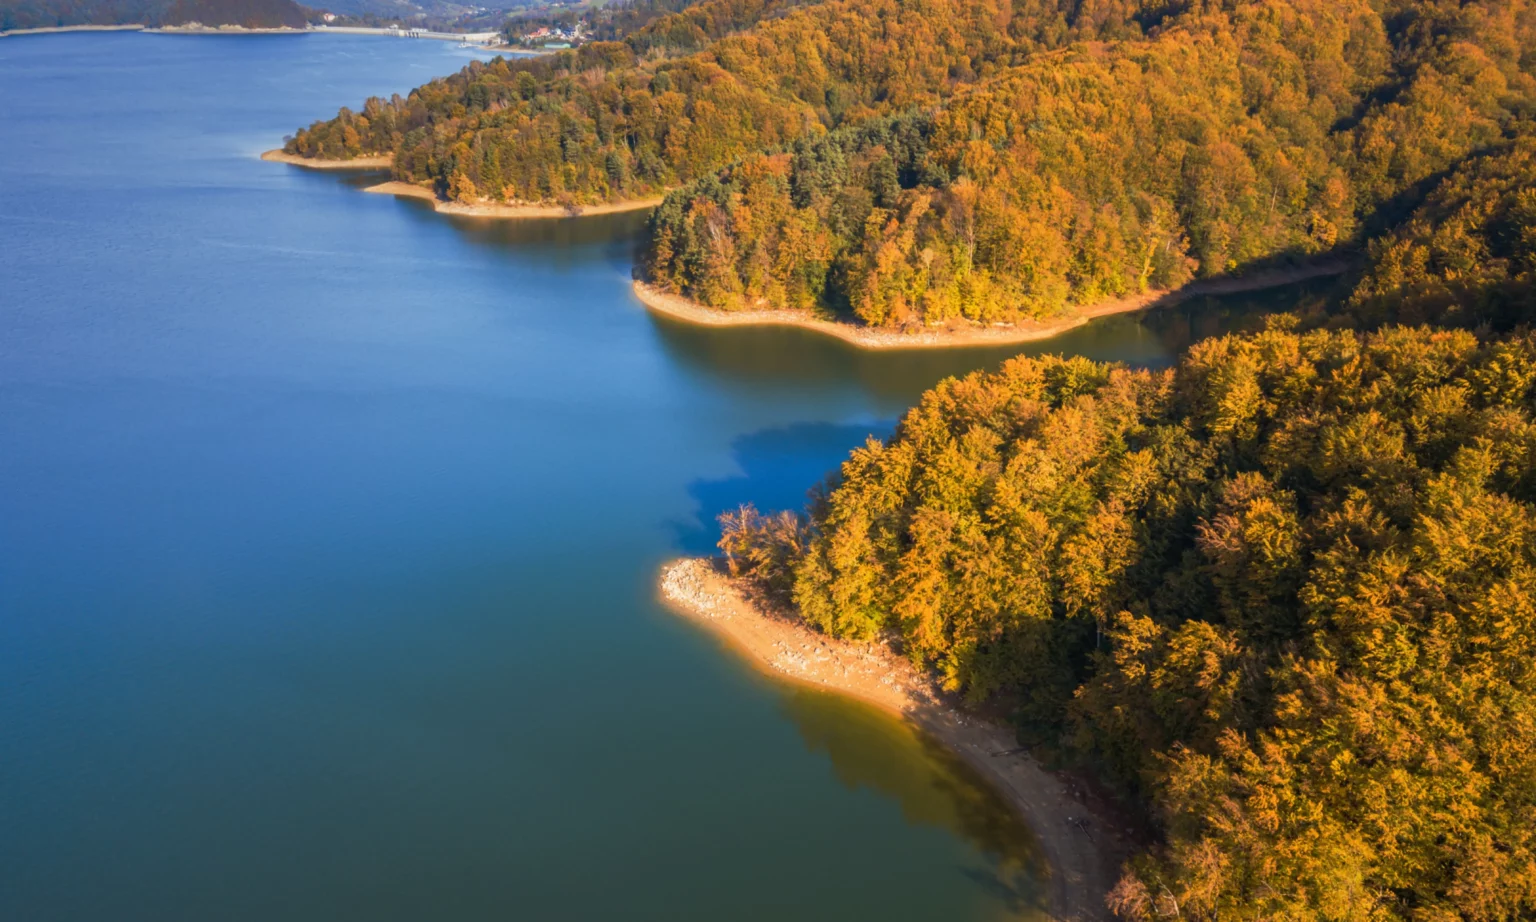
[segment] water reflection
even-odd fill
[[[837,779],[850,790],[868,789],[899,804],[907,822],[946,830],[974,844],[982,858],[975,865],[956,867],[956,872],[982,885],[1012,918],[1045,918],[1047,889],[1037,872],[1044,866],[1034,835],[984,779],[934,739],[899,718],[844,696],[796,686],[784,686],[783,709],[795,724],[807,748],[828,758]]]
[[[632,253],[637,249],[645,227],[648,211],[636,211],[602,215],[519,220],[468,217],[453,215],[436,215],[429,203],[419,200],[408,200],[411,206],[436,220],[447,220],[467,242],[481,247],[547,250],[566,250],[597,245],[618,246]]]
[[[535,247],[552,248],[621,242],[632,245],[640,242],[649,211],[643,210],[600,215],[526,219],[486,218],[436,213],[430,202],[419,199],[396,196],[395,201],[419,217],[448,223],[469,242],[481,246],[511,248]],[[303,171],[317,182],[338,182],[358,191],[387,180],[388,173],[376,170],[318,173]]]
[[[869,351],[827,336],[794,327],[704,327],[653,314],[648,315],[660,346],[675,366],[722,391],[746,394],[802,393],[854,387],[873,398],[882,413],[898,414],[943,378],[994,369],[1014,355],[1064,354],[1151,368],[1167,367],[1195,341],[1232,332],[1250,332],[1261,328],[1266,315],[1340,297],[1340,280],[1320,278],[1259,292],[1199,296],[1134,314],[1105,317],[1047,340],[1008,346],[980,346],[938,350]],[[520,260],[546,259],[561,263],[590,259],[596,249],[608,263],[621,264],[639,255],[648,211],[554,219],[507,220],[441,215],[425,201],[399,198],[399,205],[420,221],[447,222],[466,243]],[[379,172],[316,174],[305,171],[315,182],[339,182],[362,190],[383,178]]]
[[[943,378],[996,367],[1014,355],[1065,354],[1152,368],[1168,366],[1195,341],[1231,332],[1247,332],[1261,328],[1265,315],[1336,296],[1338,281],[1321,279],[1261,292],[1197,297],[1137,314],[1105,317],[1047,340],[1011,346],[987,346],[937,350],[869,351],[836,339],[794,327],[703,327],[652,314],[659,341],[674,362],[711,383],[724,388],[748,390],[822,388],[857,385],[889,407],[908,407],[927,389]]]
[[[870,437],[887,438],[895,429],[895,419],[866,424],[805,423],[759,431],[734,439],[730,451],[742,473],[725,479],[693,481],[686,489],[698,508],[696,520],[674,523],[675,544],[682,553],[693,555],[714,553],[718,530],[715,523],[720,513],[749,503],[764,511],[804,508],[809,492],[834,471],[849,452]]]
[[[716,534],[715,515],[748,501],[765,510],[802,507],[805,494],[871,433],[888,435],[895,417],[941,378],[997,366],[1015,354],[1061,353],[1148,367],[1166,366],[1191,343],[1213,335],[1257,328],[1265,314],[1333,293],[1333,282],[1315,282],[1256,294],[1202,297],[1136,315],[1104,318],[1050,340],[1020,346],[886,352],[860,350],[838,340],[794,328],[707,328],[651,315],[648,325],[669,366],[692,378],[697,390],[768,403],[787,394],[808,413],[822,413],[827,396],[850,390],[873,397],[872,422],[801,423],[764,429],[736,437],[730,448],[741,473],[723,479],[694,481],[686,489],[698,512],[695,520],[669,523],[675,549],[692,555],[711,552]],[[783,711],[809,750],[825,757],[839,783],[852,790],[866,790],[898,806],[908,823],[949,832],[973,846],[973,853],[955,863],[954,876],[974,883],[1014,917],[1042,918],[1045,895],[1037,842],[997,794],[964,763],[905,722],[856,701],[811,689],[777,686]],[[590,260],[594,251],[604,254],[609,270],[628,262],[644,228],[644,212],[554,220],[513,221],[459,218],[436,214],[426,202],[401,199],[398,207],[413,223],[442,222],[471,247],[509,261],[547,260],[563,263]],[[362,187],[378,177],[350,176],[341,181]]]

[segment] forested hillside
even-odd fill
[[[0,0],[0,31],[79,25],[102,25],[147,24],[151,19],[151,11],[164,6],[157,0]]]
[[[0,31],[82,25],[143,25],[153,27],[175,26],[196,23],[208,26],[234,25],[249,28],[305,28],[308,20],[304,9],[292,0],[0,0]]]
[[[1529,334],[1483,343],[1470,333],[1397,328],[1370,334],[1279,330],[1201,343],[1172,372],[1136,372],[1077,359],[1015,359],[1000,373],[947,382],[925,396],[888,445],[872,442],[843,465],[839,484],[805,519],[729,516],[722,546],[740,566],[780,587],[813,625],[842,637],[898,630],[911,657],[975,699],[996,698],[1015,707],[1026,739],[1108,779],[1155,821],[1165,840],[1135,860],[1111,899],[1128,919],[1519,919],[1536,912],[1536,429],[1536,342]]]
[[[540,61],[479,64],[390,102],[376,100],[297,134],[288,151],[328,159],[393,151],[397,178],[429,184],[453,199],[582,203],[641,198],[678,186],[654,216],[645,273],[658,286],[720,308],[810,308],[871,325],[902,327],[962,320],[989,323],[1050,316],[1074,306],[1363,245],[1420,201],[1427,182],[1515,134],[1536,105],[1536,13],[1528,0],[1432,3],[1415,0],[1263,0],[1193,3],[960,0],[843,0],[806,6],[787,0],[712,0],[653,19],[618,42],[599,42]]]
[[[175,0],[165,12],[161,25],[197,23],[207,26],[220,25],[233,25],[248,28],[287,28],[304,29],[308,23],[305,11],[292,0]]]
[[[1468,159],[1443,179],[1404,225],[1372,241],[1367,273],[1351,298],[1348,310],[1335,321],[1340,325],[1371,326],[1389,322],[1449,324],[1507,330],[1536,320],[1536,137],[1528,133],[1514,142],[1497,145]]]
[[[764,581],[820,630],[848,638],[895,630],[910,656],[964,695],[1009,706],[1026,741],[1111,783],[1161,834],[1129,867],[1110,901],[1128,919],[1518,920],[1536,917],[1536,334],[1536,141],[1523,136],[1496,143],[1429,177],[1421,204],[1370,243],[1368,262],[1348,303],[1335,314],[1275,317],[1266,333],[1201,342],[1169,372],[1142,372],[1075,359],[1014,359],[1000,373],[944,382],[905,417],[893,439],[857,450],[806,514],[728,514],[720,544],[736,570]]]
[[[802,308],[883,327],[1021,321],[1109,298],[1331,254],[1357,259],[1354,293],[1332,311],[1274,317],[1266,333],[1201,342],[1167,372],[1136,371],[1077,359],[1014,359],[999,373],[943,382],[903,419],[893,439],[857,450],[806,512],[728,514],[720,544],[735,571],[761,581],[818,629],[846,638],[895,633],[907,653],[957,692],[1010,709],[1026,742],[1104,780],[1159,833],[1128,867],[1111,901],[1126,919],[1509,921],[1536,918],[1536,258],[1536,0],[1206,0],[1097,4],[1036,0],[841,0],[813,5],[712,0],[623,36],[539,63],[485,65],[301,132],[289,150],[325,158],[394,151],[397,175],[461,199],[601,201],[672,191],[653,215],[645,272],[651,283],[720,308]]]
[[[1367,0],[1259,0],[1219,12],[1183,15],[1148,40],[1084,45],[1034,57],[940,106],[884,125],[841,129],[778,153],[760,154],[674,192],[653,218],[649,281],[716,307],[820,308],[876,326],[931,324],[959,318],[986,323],[1047,316],[1083,304],[1360,244],[1434,176],[1517,131],[1536,105],[1532,68],[1536,23],[1530,3],[1384,4]]]
[[[397,179],[433,183],[442,194],[458,199],[594,202],[645,197],[706,175],[749,155],[877,115],[930,105],[1039,51],[1079,39],[1140,35],[1145,25],[1161,21],[1165,4],[1148,0],[1115,0],[1090,7],[1067,0],[844,0],[801,6],[786,0],[707,0],[679,14],[652,22],[619,42],[598,42],[540,61],[478,64],[391,101],[369,100],[360,114],[348,111],[300,132],[286,145],[288,152],[310,157],[345,158],[394,151]]]

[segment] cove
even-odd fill
[[[699,329],[648,316],[628,291],[640,214],[520,223],[451,218],[416,202],[360,193],[376,177],[317,174],[256,159],[301,123],[455,70],[468,58],[445,43],[318,35],[201,38],[78,34],[13,39],[0,46],[0,253],[0,861],[0,917],[36,920],[329,919],[983,920],[1038,916],[1040,870],[1029,840],[964,769],[902,724],[856,704],[763,680],[660,607],[653,582],[660,561],[710,549],[714,514],[740,503],[792,506],[854,445],[885,432],[928,385],[1023,352],[1058,351],[1158,366],[1193,339],[1247,323],[1296,292],[1192,302],[1145,317],[1114,317],[1029,348],[869,354],[800,330]]]

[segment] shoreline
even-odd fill
[[[688,558],[665,563],[658,578],[661,597],[670,609],[726,643],[760,671],[783,680],[844,694],[909,720],[977,770],[1011,806],[1035,835],[1046,861],[1051,916],[1059,922],[1095,922],[1112,918],[1103,900],[1117,880],[1120,860],[1127,854],[1123,839],[1095,808],[1080,800],[1066,781],[1047,771],[1019,748],[1013,731],[967,711],[885,643],[857,644],[827,637],[761,600],[746,581],[731,579],[706,559]]]
[[[396,180],[389,180],[363,188],[364,192],[429,201],[436,212],[455,216],[503,219],[550,219],[612,214],[653,208],[660,204],[664,197],[658,197],[592,205],[565,206],[527,203],[495,203],[489,202],[470,204],[443,200],[431,189],[413,183]],[[345,159],[308,158],[288,153],[280,149],[264,151],[260,156],[262,161],[283,163],[306,169],[325,171],[370,171],[388,169],[393,166],[393,154]]]
[[[232,25],[218,26],[203,26],[199,24],[154,27],[143,24],[93,25],[82,24],[66,26],[44,27],[0,31],[0,38],[17,36],[70,33],[75,32],[142,32],[148,34],[173,35],[220,35],[269,34],[299,34],[315,31],[308,28],[287,27],[253,28]]]
[[[54,34],[76,32],[145,31],[148,27],[142,24],[98,25],[81,25],[45,27],[0,31],[0,38],[15,36]]]
[[[284,163],[307,169],[318,170],[370,170],[389,169],[393,164],[393,154],[354,158],[349,160],[308,158],[286,153],[279,148],[263,152],[259,158],[264,161]]]
[[[632,282],[633,293],[649,311],[676,320],[698,326],[794,326],[836,338],[861,349],[885,350],[1013,345],[1052,338],[1098,318],[1174,304],[1191,297],[1257,291],[1344,273],[1350,265],[1345,262],[1323,262],[1294,268],[1261,271],[1245,276],[1194,283],[1177,290],[1153,290],[1134,296],[1097,302],[1060,318],[999,326],[958,325],[911,333],[866,327],[817,317],[805,311],[765,309],[732,311],[709,307],[682,295],[665,292],[643,281]]]
[[[542,219],[576,217],[618,213],[652,208],[661,203],[662,197],[621,202],[567,207],[556,205],[488,203],[467,204],[442,200],[433,190],[411,183],[399,181],[389,181],[364,188],[367,193],[386,194],[429,201],[438,213],[468,217],[511,219]],[[341,164],[348,161],[334,161]]]
[[[242,35],[265,34],[303,34],[313,30],[308,28],[288,27],[272,27],[250,28],[232,25],[216,26],[205,26],[199,23],[191,23],[184,25],[145,28],[141,31],[149,34],[172,35]]]
[[[467,42],[482,50],[508,54],[537,55],[551,52],[527,50],[504,44],[489,44],[500,32],[485,32],[463,33],[403,30],[398,28],[312,24],[309,31],[321,33],[411,38],[461,42]]]
[[[489,37],[498,33],[438,33],[434,32],[410,33],[382,28],[344,27],[311,25],[304,28],[292,27],[250,28],[235,25],[205,26],[198,24],[153,27],[147,24],[81,25],[41,27],[0,31],[0,37],[83,32],[130,31],[169,35],[222,35],[328,33],[332,34],[419,38],[470,43],[480,50],[523,57],[538,56],[554,52],[517,48],[512,46],[486,44]]]

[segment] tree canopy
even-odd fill
[[[619,41],[594,43],[534,61],[476,62],[457,74],[422,86],[405,98],[367,100],[360,114],[349,110],[297,133],[285,149],[303,156],[339,159],[393,152],[397,179],[432,184],[444,195],[463,200],[598,202],[642,198],[710,174],[743,158],[837,126],[936,102],[1039,51],[1075,40],[1140,34],[1144,24],[1162,20],[1164,4],[1145,0],[1112,0],[1090,5],[1062,0],[841,0],[803,6],[790,0],[706,0],[679,13],[652,21]]]
[[[817,629],[848,638],[895,630],[908,654],[958,692],[1008,705],[1024,739],[1110,782],[1162,837],[1129,864],[1111,902],[1126,919],[1513,920],[1536,916],[1536,359],[1536,197],[1536,140],[1517,132],[1431,179],[1421,204],[1372,240],[1366,265],[1341,310],[1274,317],[1265,333],[1199,342],[1170,370],[1149,373],[1073,358],[1013,359],[999,373],[943,382],[903,419],[893,439],[857,450],[805,513],[725,515],[721,545],[735,569],[764,581]]]
[[[1536,318],[1536,138],[1528,134],[1468,159],[1441,181],[1403,225],[1371,242],[1368,268],[1340,322],[1373,325],[1385,322],[1434,323],[1507,330]]]
[[[1503,142],[1536,111],[1535,24],[1530,3],[1384,4],[1362,0],[1259,0],[1171,17],[1148,39],[1074,45],[1041,54],[963,90],[936,108],[799,140],[782,153],[762,153],[675,191],[654,215],[647,272],[653,283],[719,308],[807,307],[878,326],[924,325],[962,319],[984,323],[1050,316],[1071,307],[1361,245],[1443,172]]]
[[[1283,321],[1263,334],[1202,342],[1171,371],[1146,372],[1070,358],[1014,359],[999,372],[946,381],[924,397],[887,445],[873,440],[845,461],[836,484],[804,517],[731,514],[721,544],[734,562],[782,591],[812,625],[841,637],[897,630],[910,657],[968,696],[1011,702],[1025,736],[1102,775],[1157,821],[1166,841],[1135,860],[1113,897],[1128,918],[1513,920],[1536,912],[1536,529],[1536,339],[1529,332],[1484,342],[1470,332],[1394,327],[1374,333],[1287,330]]]
[[[805,512],[727,514],[720,545],[734,569],[761,581],[816,628],[843,638],[895,633],[908,655],[958,693],[1008,706],[1025,740],[1109,782],[1160,834],[1127,868],[1111,902],[1124,918],[1509,922],[1536,917],[1536,190],[1536,0],[829,0],[709,0],[676,13],[645,15],[626,33],[539,61],[488,63],[300,132],[288,149],[321,158],[393,152],[396,175],[459,199],[606,201],[670,192],[652,217],[643,271],[652,283],[722,309],[796,307],[876,326],[1014,322],[1109,298],[1341,252],[1361,257],[1353,292],[1338,309],[1275,316],[1266,332],[1200,342],[1169,371],[1141,371],[1074,358],[1013,359],[998,372],[942,382],[904,417],[894,437],[856,450]]]
[[[227,25],[249,28],[306,28],[307,22],[306,9],[292,0],[0,0],[0,31],[82,25],[142,25],[156,27],[197,23],[209,27]]]

